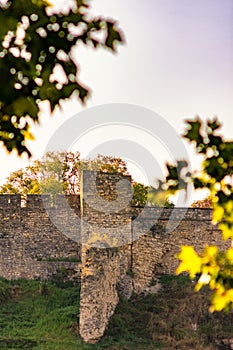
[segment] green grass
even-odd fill
[[[106,334],[97,345],[88,345],[83,343],[78,335],[79,295],[79,286],[71,283],[62,283],[59,277],[48,283],[43,283],[39,281],[17,281],[9,282],[0,278],[0,350],[28,349],[39,350],[90,350],[98,349],[121,350],[136,349],[145,350],[171,350],[175,349],[184,350],[221,350],[221,339],[233,337],[233,314],[208,314],[208,292],[194,293],[193,284],[184,276],[177,277],[171,276],[162,276],[160,280],[164,288],[157,294],[145,296],[133,296],[129,301],[121,300],[111,320]]]
[[[75,333],[71,330],[77,322],[77,316],[79,312],[79,287],[68,285],[68,288],[60,288],[50,283],[45,287],[41,288],[41,282],[37,281],[15,281],[12,285],[17,291],[13,297],[1,303],[0,324],[0,346],[1,350],[10,349],[75,349],[81,349],[77,345]],[[6,282],[6,288],[9,288],[9,282]]]

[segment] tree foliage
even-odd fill
[[[41,160],[34,161],[32,165],[11,173],[4,184],[0,188],[0,194],[20,194],[25,197],[29,194],[59,194],[76,195],[80,193],[80,184],[81,172],[84,170],[92,170],[111,173],[119,173],[123,175],[129,175],[127,163],[119,157],[99,155],[92,159],[81,159],[79,152],[47,152]],[[173,207],[175,205],[166,198],[165,192],[160,189],[158,190],[151,186],[147,186],[141,183],[133,181],[132,188],[132,205],[144,207],[145,206]]]
[[[121,158],[115,157],[98,155],[96,158],[90,159],[80,159],[80,152],[47,152],[41,160],[34,161],[32,165],[14,172],[10,174],[5,184],[1,186],[0,193],[5,194],[20,194],[24,196],[28,194],[59,194],[63,193],[68,195],[71,194],[78,194],[80,191],[80,178],[82,170],[93,170],[105,172],[118,172],[124,175],[128,174],[127,165]]]
[[[211,197],[213,209],[212,220],[213,224],[217,224],[222,234],[223,240],[230,240],[229,247],[226,251],[221,251],[215,246],[206,246],[202,253],[198,254],[192,246],[183,246],[178,256],[181,261],[176,273],[188,271],[191,278],[197,277],[196,291],[206,285],[213,291],[211,301],[210,311],[228,310],[233,307],[233,247],[231,242],[233,241],[233,142],[224,139],[219,133],[220,124],[217,119],[209,120],[205,123],[198,118],[194,120],[187,121],[188,128],[184,136],[188,141],[194,143],[197,152],[203,156],[202,171],[198,173],[189,174],[186,169],[187,162],[180,162],[181,166],[174,166],[172,174],[168,169],[169,174],[167,178],[167,190],[173,192],[177,190],[181,181],[181,188],[187,188],[188,183],[191,181],[196,189],[208,189]]]
[[[147,186],[141,183],[136,182],[134,183],[133,184],[133,192],[132,205],[135,206],[139,206],[144,207],[145,205],[149,206],[168,207],[166,208],[172,207],[170,208],[174,207],[174,205],[169,199],[166,195],[166,192],[159,187],[158,189],[152,186]]]
[[[30,124],[39,120],[40,105],[41,101],[48,101],[52,112],[61,101],[69,98],[74,95],[83,103],[89,94],[87,87],[80,81],[77,60],[74,54],[74,47],[83,44],[94,48],[103,47],[108,49],[112,52],[116,50],[116,44],[123,41],[122,35],[115,21],[104,19],[103,17],[93,18],[89,12],[89,6],[85,0],[74,0],[74,6],[66,12],[52,13],[48,2],[40,0],[13,0],[6,2],[0,2],[0,74],[1,78],[0,91],[0,139],[8,151],[17,150],[18,154],[27,153],[30,157],[30,152],[26,145],[26,140],[33,137],[30,131]]]

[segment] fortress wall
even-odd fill
[[[21,207],[21,197],[18,195],[0,195],[0,276],[10,279],[23,278],[30,278],[40,277],[46,279],[57,272],[61,268],[73,269],[78,274],[81,268],[77,265],[81,262],[80,245],[80,225],[70,225],[71,219],[67,214],[66,208],[62,207],[60,197],[55,199],[60,205],[52,205],[50,196],[28,195],[25,207]],[[66,235],[54,225],[58,221],[62,222],[62,227],[67,225],[72,232]],[[68,200],[77,204],[79,203],[79,198],[72,198]],[[78,205],[75,210],[81,210]],[[71,233],[76,240],[71,239]]]
[[[64,269],[71,270],[76,272],[77,276],[80,275],[80,265],[74,262],[58,261],[38,261],[32,258],[27,254],[27,250],[25,246],[16,241],[11,241],[3,238],[0,242],[0,276],[10,280],[21,279],[21,278],[30,279],[41,278],[45,280],[54,275],[59,271]]]
[[[96,183],[89,184],[85,190],[85,198],[82,209],[83,221],[83,232],[81,237],[80,210],[80,196],[68,196],[58,195],[53,198],[46,196],[29,195],[25,206],[21,208],[21,197],[17,195],[0,195],[0,275],[12,278],[23,275],[27,278],[33,278],[33,265],[41,267],[41,275],[46,277],[45,271],[49,271],[49,267],[45,269],[46,262],[55,266],[61,259],[68,265],[69,260],[81,261],[81,255],[80,243],[83,239],[86,243],[90,238],[95,241],[99,239],[99,243],[107,247],[120,245],[121,274],[124,280],[126,270],[134,274],[134,285],[135,291],[139,291],[148,286],[155,275],[163,273],[174,273],[178,264],[174,256],[179,250],[181,245],[194,245],[199,252],[205,244],[216,244],[223,249],[228,246],[229,242],[223,242],[217,228],[211,224],[211,209],[191,208],[176,208],[172,209],[150,208],[132,208],[124,204],[123,195],[116,186],[121,177],[118,173],[114,177],[111,173],[112,189],[109,183],[108,174],[102,174],[97,179]],[[115,201],[117,194],[120,199],[118,211],[112,214],[109,210]],[[30,257],[29,267],[22,263],[23,259],[27,261]],[[91,234],[88,233],[88,226],[84,227],[87,223],[91,224]],[[19,260],[17,251],[24,252]],[[102,202],[95,203],[98,196],[102,199]],[[124,283],[118,281],[120,288],[124,288]],[[10,261],[15,261],[14,268]],[[93,226],[96,222],[98,227],[94,227],[93,233]],[[131,222],[131,216],[136,219]],[[109,208],[103,206],[107,204]]]
[[[82,252],[82,266],[81,285],[80,308],[80,334],[85,342],[94,343],[102,337],[119,299],[117,289],[117,285],[121,278],[125,276],[130,264],[131,255],[129,245],[122,246],[122,243],[129,241],[131,236],[131,216],[122,210],[124,199],[128,199],[127,191],[122,188],[116,188],[118,182],[122,180],[121,174],[109,174],[101,173],[101,177],[93,172],[84,172],[82,182],[82,190],[81,207],[83,220],[82,227],[82,237],[83,241]],[[118,208],[113,207],[119,198]],[[126,182],[130,180],[128,177],[122,177]]]
[[[80,244],[83,239],[86,244],[89,239],[99,242],[102,247],[121,246],[118,250],[121,257],[120,261],[121,275],[124,281],[126,271],[134,274],[134,291],[139,291],[148,286],[156,275],[163,273],[174,273],[178,264],[174,256],[179,250],[181,245],[194,245],[199,252],[205,244],[216,244],[222,249],[229,246],[229,242],[223,242],[218,229],[211,224],[211,209],[193,208],[176,208],[172,209],[150,208],[131,208],[124,206],[124,202],[120,193],[119,211],[111,213],[103,206],[107,203],[111,209],[112,199],[117,198],[117,190],[116,185],[120,178],[118,173],[114,180],[111,174],[112,188],[112,198],[107,176],[102,174],[98,179],[97,184],[98,194],[104,201],[99,203],[96,211],[96,189],[88,185],[85,191],[85,198],[82,209],[83,221],[83,231],[81,236],[80,211],[80,196],[71,196],[67,198],[61,195],[57,195],[51,200],[51,196],[39,196],[31,195],[27,197],[26,207],[21,207],[21,197],[17,195],[0,195],[0,275],[9,278],[21,276],[32,279],[34,266],[40,266],[41,272],[36,272],[35,277],[39,274],[46,278],[46,271],[50,271],[50,267],[45,268],[46,262],[51,266],[62,260],[67,264],[73,260],[79,262],[81,258],[81,251]],[[92,225],[89,233],[88,225],[84,227],[88,223]],[[19,258],[18,250],[23,252]],[[136,219],[131,222],[131,216]],[[124,288],[121,284],[119,280],[120,288]],[[89,201],[93,202],[91,207]],[[109,197],[109,202],[105,199]]]
[[[132,250],[132,270],[134,282],[134,288],[137,293],[143,291],[151,285],[158,275],[165,274],[174,274],[179,263],[175,256],[179,252],[182,245],[193,245],[198,252],[201,252],[206,245],[216,245],[223,250],[230,246],[230,241],[224,242],[222,239],[221,234],[217,227],[212,225],[211,220],[211,210],[198,208],[184,208],[164,209],[158,220],[155,208],[154,215],[155,218],[153,222],[153,207],[144,216],[142,223],[133,224],[136,239],[134,240]],[[150,229],[146,231],[146,222],[149,222]]]
[[[48,279],[60,269],[72,270],[75,275],[81,277],[80,324],[80,334],[85,341],[93,343],[102,337],[119,299],[119,294],[128,297],[134,292],[139,293],[143,292],[151,286],[158,275],[165,274],[174,274],[179,262],[174,256],[179,252],[181,245],[193,245],[200,252],[206,244],[219,246],[223,250],[230,245],[229,241],[223,243],[219,229],[211,224],[211,209],[191,208],[142,208],[130,206],[131,190],[131,178],[117,173],[112,174],[84,171],[80,196],[68,196],[58,195],[53,197],[29,195],[26,202],[21,203],[21,197],[17,195],[0,195],[0,276],[10,279],[25,278],[39,278]]]

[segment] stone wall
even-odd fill
[[[198,208],[176,208],[172,209],[148,208],[130,208],[121,202],[118,212],[106,214],[106,209],[102,206],[99,211],[88,207],[88,202],[85,203],[85,211],[83,211],[83,234],[81,238],[81,223],[79,219],[74,226],[71,215],[67,213],[67,208],[62,203],[66,198],[62,196],[56,196],[51,204],[51,198],[47,196],[28,196],[26,206],[21,207],[21,198],[17,195],[0,195],[0,275],[11,279],[23,277],[28,278],[40,277],[47,278],[63,265],[67,267],[74,268],[81,259],[80,242],[87,243],[93,240],[94,246],[105,247],[114,247],[123,244],[121,251],[121,261],[125,257],[134,275],[134,281],[135,289],[140,290],[149,284],[154,275],[164,273],[174,273],[178,263],[174,256],[178,252],[181,245],[188,245],[192,244],[199,250],[206,244],[216,244],[223,248],[229,243],[224,243],[218,230],[211,223],[211,210]],[[80,205],[78,197],[69,197],[69,203],[74,217],[80,218]],[[96,193],[92,199],[94,208],[96,208]],[[91,187],[87,192],[87,197],[91,199]],[[92,226],[96,221],[97,227]],[[62,231],[65,226],[67,232]],[[90,228],[91,235],[87,234]],[[136,219],[131,221],[131,216]],[[58,228],[61,221],[62,227]],[[114,190],[116,195],[116,186]]]
[[[70,270],[76,276],[81,277],[80,334],[86,342],[96,342],[103,334],[118,302],[119,294],[128,297],[134,292],[141,293],[149,288],[158,275],[174,273],[178,264],[176,257],[181,245],[193,245],[199,251],[207,244],[218,245],[222,250],[229,246],[229,242],[223,242],[217,227],[211,224],[211,210],[198,208],[136,208],[130,206],[131,190],[130,177],[123,177],[119,174],[109,174],[84,171],[80,197],[58,195],[53,198],[49,196],[28,196],[26,203],[21,203],[21,197],[17,195],[0,195],[0,276],[10,279],[25,278],[31,279],[36,278],[47,279],[62,269]]]
[[[134,291],[137,293],[141,292],[150,286],[152,282],[158,275],[165,274],[174,274],[179,262],[174,256],[179,252],[181,245],[193,245],[197,251],[201,251],[206,244],[211,245],[217,245],[223,250],[231,244],[227,242],[222,241],[220,233],[216,226],[213,226],[211,222],[211,209],[195,208],[176,208],[172,209],[164,208],[162,212],[156,208],[149,208],[144,215],[141,225],[137,223],[136,225],[132,224],[135,238],[132,247],[132,271],[134,283]],[[149,222],[150,229],[145,232],[146,222]]]
[[[117,285],[125,275],[130,266],[131,255],[128,243],[131,241],[131,224],[130,205],[131,179],[128,177],[123,177],[119,174],[108,174],[104,173],[100,174],[85,171],[82,178],[81,191],[82,195],[81,199],[82,223],[82,266],[81,285],[80,308],[80,334],[86,342],[93,343],[99,340],[103,335],[105,330],[119,300],[117,289]],[[126,181],[119,186],[122,179]]]
[[[0,195],[0,276],[10,279],[25,278],[31,279],[39,277],[45,279],[58,272],[62,268],[74,270],[74,273],[80,273],[80,267],[81,257],[79,244],[63,234],[51,221],[50,215],[52,211],[56,213],[59,207],[60,217],[63,218],[63,222],[68,223],[66,212],[62,207],[57,204],[50,205],[50,213],[45,210],[45,205],[46,199],[50,204],[50,196],[28,196],[26,205],[21,208],[21,197],[17,195]],[[80,235],[80,228],[76,227],[77,235]],[[54,203],[59,202],[60,196],[57,196]],[[78,198],[76,202],[78,205]]]

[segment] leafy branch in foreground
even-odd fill
[[[105,19],[101,17],[95,18],[91,17],[86,0],[76,0],[73,7],[66,12],[52,13],[49,1],[35,0],[12,0],[7,2],[0,2],[0,74],[1,78],[0,95],[0,139],[9,152],[15,149],[19,154],[26,153],[30,156],[30,152],[26,145],[25,140],[34,138],[30,131],[30,123],[39,121],[40,102],[48,100],[52,113],[62,100],[75,96],[83,103],[89,95],[89,90],[79,80],[79,70],[74,48],[83,44],[95,48],[101,47],[106,48],[113,52],[116,50],[116,44],[123,41],[122,35],[115,21]]]
[[[203,156],[202,169],[201,174],[188,174],[181,171],[188,163],[179,161],[178,166],[168,166],[167,189],[171,193],[175,193],[179,188],[186,189],[190,181],[193,182],[195,189],[208,189],[210,194],[213,208],[212,223],[218,226],[222,234],[223,240],[230,240],[228,249],[221,251],[215,246],[206,246],[202,253],[198,254],[192,246],[182,246],[180,252],[177,256],[181,261],[177,270],[177,274],[187,271],[192,279],[198,276],[198,280],[195,287],[197,291],[207,284],[212,291],[210,312],[225,310],[230,310],[233,306],[233,248],[232,244],[233,240],[233,142],[225,140],[219,133],[220,124],[217,119],[208,120],[205,124],[198,118],[187,122],[188,128],[184,136],[188,141],[194,143],[197,152]]]

